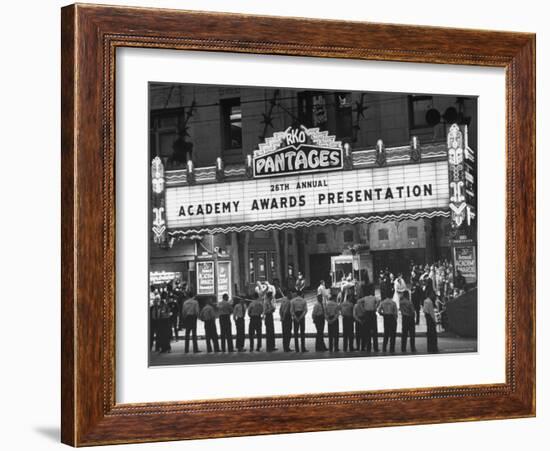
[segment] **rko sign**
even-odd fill
[[[285,131],[274,133],[273,137],[266,139],[265,143],[259,145],[259,150],[254,151],[253,160],[254,177],[266,177],[343,169],[343,151],[341,141],[336,141],[335,136],[328,135],[328,131],[321,131],[317,128],[309,129],[302,125],[298,128],[289,127]]]

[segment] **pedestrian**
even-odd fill
[[[295,351],[300,353],[299,338],[300,340],[301,348],[301,352],[308,352],[305,345],[305,317],[308,309],[307,306],[307,302],[297,293],[296,297],[293,298],[290,302],[290,313],[293,321],[294,329],[294,335]]]
[[[379,352],[378,339],[378,329],[376,312],[379,305],[379,301],[370,290],[369,294],[363,298],[363,302],[365,313],[365,331],[366,351],[371,352],[371,345],[372,343],[372,348],[375,352]]]
[[[252,352],[254,351],[254,340],[256,337],[257,343],[256,350],[259,351],[261,350],[262,342],[262,327],[263,305],[262,301],[258,297],[257,293],[255,293],[255,297],[250,304],[248,308],[249,322],[249,335],[250,347],[249,351]]]
[[[227,346],[227,352],[233,352],[232,328],[231,321],[231,315],[233,312],[233,307],[229,301],[229,297],[227,293],[224,293],[221,300],[218,305],[218,311],[220,327],[221,348],[222,352],[226,352],[226,344]]]
[[[149,346],[152,351],[153,348],[153,343],[155,343],[155,352],[160,350],[158,335],[158,328],[160,317],[160,295],[156,294],[153,298],[153,305],[150,306],[150,330],[149,328],[150,335]]]
[[[424,301],[423,305],[423,309],[426,321],[427,327],[427,349],[428,353],[437,353],[438,351],[437,337],[435,307],[434,309],[435,294],[432,292]]]
[[[244,320],[246,309],[244,299],[239,299],[234,307],[233,312],[233,317],[235,322],[236,330],[236,348],[238,352],[243,352],[245,343],[245,318]]]
[[[193,347],[193,353],[199,353],[197,337],[197,319],[199,315],[199,305],[198,301],[194,298],[189,298],[184,301],[182,306],[181,315],[183,322],[183,326],[185,329],[185,353],[189,353],[189,342],[190,336],[192,337]]]
[[[268,290],[265,295],[263,304],[264,320],[265,327],[266,333],[266,348],[267,352],[272,352],[278,350],[275,346],[275,340],[274,319],[273,315],[275,310],[273,295],[272,291]]]
[[[207,344],[207,351],[208,353],[212,352],[212,348],[216,354],[219,350],[218,335],[216,325],[216,312],[214,308],[210,299],[208,299],[205,305],[201,311],[199,317],[204,323],[206,346]]]
[[[325,314],[325,309],[322,294],[317,294],[317,302],[313,308],[312,315],[313,322],[316,328],[316,332],[315,351],[323,352],[327,350],[324,340]]]
[[[292,319],[290,311],[290,303],[292,298],[294,297],[295,293],[290,292],[282,299],[279,310],[279,315],[282,327],[282,332],[283,352],[291,352],[290,344],[291,340],[292,330]]]
[[[304,290],[306,285],[306,281],[302,273],[298,271],[298,277],[296,281],[296,290],[299,297],[303,297]]]
[[[402,323],[401,342],[401,351],[406,353],[407,339],[409,339],[411,352],[416,352],[415,343],[415,308],[409,298],[409,291],[404,291],[399,307],[401,314]]]
[[[159,351],[160,353],[171,352],[170,337],[171,313],[165,301],[161,300],[160,304],[159,319],[158,318],[157,336]]]
[[[354,318],[353,313],[354,309],[354,305],[351,301],[352,297],[346,297],[343,303],[340,304],[340,312],[342,317],[343,333],[343,348],[344,352],[350,351],[353,352],[354,350]]]
[[[420,310],[422,302],[422,289],[419,281],[414,281],[412,286],[411,293],[411,298],[415,313],[415,324],[419,326],[420,318]]]
[[[367,342],[366,337],[366,323],[367,319],[366,316],[366,312],[364,302],[364,297],[357,300],[352,310],[353,318],[355,321],[355,329],[356,349],[358,350],[365,351]],[[347,298],[343,303],[344,305],[347,301]],[[370,350],[370,344],[369,347]]]
[[[329,352],[339,352],[339,321],[340,307],[335,298],[330,298],[326,305],[325,310],[325,314],[328,326],[329,344]]]
[[[173,294],[169,299],[167,305],[170,312],[170,331],[171,339],[175,339],[176,342],[178,342],[178,324],[179,310],[178,306],[177,301]]]
[[[325,282],[324,280],[321,280],[318,288],[317,289],[317,295],[321,295],[323,304],[324,306],[330,297],[330,290],[326,287]]]
[[[383,353],[386,353],[388,340],[390,344],[390,352],[395,354],[395,347],[397,323],[397,317],[398,313],[397,304],[394,300],[388,297],[381,302],[378,308],[378,313],[383,316],[384,322]]]
[[[173,295],[176,299],[178,310],[178,331],[182,330],[184,329],[183,322],[182,310],[185,299],[184,291],[182,286],[179,280],[177,280],[173,291]]]
[[[407,290],[407,286],[404,279],[403,280],[403,275],[402,273],[398,273],[398,275],[394,282],[394,294],[393,299],[396,304],[399,304],[399,302],[403,293]]]

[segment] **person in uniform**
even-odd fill
[[[306,285],[306,281],[301,272],[298,272],[298,276],[296,282],[296,290],[299,297],[303,297],[303,293]]]
[[[350,351],[353,352],[354,350],[354,317],[353,315],[354,305],[351,301],[351,298],[346,298],[343,303],[340,304],[340,311],[342,316],[343,332],[343,348],[344,352]]]
[[[262,324],[263,308],[263,304],[256,294],[255,298],[253,299],[248,308],[249,322],[249,328],[250,352],[254,352],[254,338],[257,337],[257,345],[256,350],[259,351],[261,350],[262,340]]]
[[[233,311],[233,317],[235,322],[236,330],[236,348],[238,352],[243,352],[245,343],[245,316],[246,308],[245,304],[244,299],[240,299],[235,305]]]
[[[416,352],[415,343],[415,308],[409,298],[409,291],[404,291],[399,307],[401,314],[402,322],[401,345],[401,351],[406,353],[407,339],[409,339],[411,352]]]
[[[189,298],[183,302],[182,309],[180,313],[183,321],[183,326],[185,329],[185,353],[189,353],[189,339],[192,335],[193,348],[193,352],[196,353],[200,352],[198,348],[197,335],[197,319],[199,315],[199,304],[197,300],[193,298]]]
[[[294,329],[294,333],[295,351],[300,353],[299,338],[301,343],[301,352],[308,352],[305,345],[305,317],[308,309],[307,306],[307,302],[300,296],[298,295],[290,301],[290,313],[293,321]]]
[[[374,351],[377,352],[379,351],[378,342],[378,333],[377,318],[376,313],[379,303],[378,299],[371,293],[363,298],[363,303],[365,311],[365,331],[366,351],[369,352],[371,351],[371,344]]]
[[[378,308],[378,313],[383,316],[384,322],[383,352],[386,353],[388,340],[390,344],[390,352],[395,354],[395,346],[397,323],[397,317],[398,313],[397,304],[394,300],[388,297],[381,302]],[[395,293],[397,294],[397,289]]]
[[[435,293],[432,291],[428,297],[424,300],[423,305],[423,309],[426,320],[427,330],[427,349],[428,353],[437,353],[438,351],[437,337],[436,324],[436,317],[434,305],[435,297]]]
[[[216,325],[216,312],[213,305],[211,300],[208,300],[203,308],[200,313],[200,319],[204,322],[205,334],[205,338],[207,346],[207,351],[208,353],[212,352],[212,347],[214,350],[214,352],[219,352],[218,335]]]
[[[353,317],[355,321],[355,329],[356,349],[363,351],[365,351],[366,347],[366,314],[364,302],[364,298],[358,299],[353,308]]]
[[[325,313],[323,298],[322,294],[317,294],[317,301],[313,309],[312,314],[312,318],[316,328],[316,332],[315,351],[323,352],[327,350],[324,340]]]
[[[224,293],[221,300],[218,305],[218,311],[220,327],[221,348],[222,352],[226,352],[226,344],[227,346],[227,352],[233,352],[232,330],[231,319],[231,315],[233,312],[233,307],[229,301],[229,297],[227,293]]]
[[[264,320],[265,327],[266,333],[266,348],[267,352],[272,352],[278,350],[275,346],[275,338],[274,321],[273,314],[275,310],[274,300],[273,297],[275,292],[268,290],[265,295],[263,304]]]
[[[292,298],[294,297],[295,293],[289,292],[289,294],[283,298],[280,305],[279,312],[280,320],[282,324],[282,332],[283,352],[291,352],[290,344],[291,340],[292,330],[292,318],[290,312],[290,303]]]
[[[339,321],[340,307],[334,298],[330,298],[326,305],[325,310],[325,315],[327,322],[328,326],[329,344],[329,352],[339,352]]]

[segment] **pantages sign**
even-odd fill
[[[317,128],[307,128],[302,125],[298,127],[288,127],[284,132],[277,132],[271,137],[266,139],[265,143],[259,145],[259,149],[253,152],[253,173],[255,178],[325,171],[343,169],[343,153],[342,144],[326,131],[321,131]]]

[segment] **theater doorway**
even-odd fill
[[[310,254],[309,257],[310,283],[309,285],[311,289],[315,289],[318,287],[321,280],[325,281],[327,287],[329,287],[331,283],[331,278],[330,274],[331,268],[331,257],[337,255],[341,255],[338,253],[318,253],[314,254]]]

